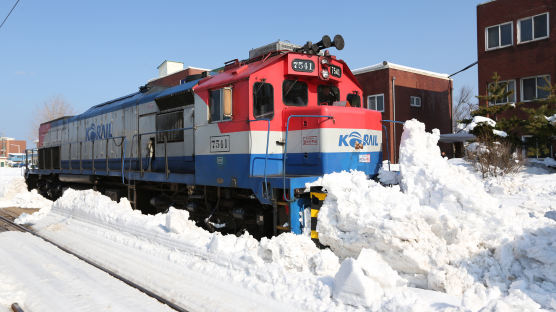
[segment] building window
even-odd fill
[[[209,91],[209,101],[210,121],[213,122],[226,121],[231,120],[232,100],[232,89],[228,87],[215,90]]]
[[[538,99],[542,99],[547,98],[550,94],[550,75],[544,75],[540,76],[521,78],[521,101],[530,101]]]
[[[274,114],[273,99],[274,101],[273,92],[273,87],[270,83],[256,82],[253,86],[253,114],[255,118],[265,118],[272,119]]]
[[[421,98],[416,96],[410,96],[410,106],[415,107],[421,107]]]
[[[498,84],[501,85],[505,85],[505,93],[509,93],[511,91],[512,93],[504,98],[498,99],[495,101],[490,101],[489,103],[490,105],[494,105],[510,103],[515,103],[515,97],[516,99],[515,90],[515,80],[511,80],[507,81],[499,81]],[[492,88],[492,87],[494,83],[490,83],[488,86],[488,89]],[[489,95],[491,95],[490,92]]]
[[[487,47],[486,45],[486,50],[495,49],[513,45],[513,25],[511,21],[507,23],[501,24],[489,27],[487,27],[485,31],[486,41]]]
[[[549,37],[549,13],[544,13],[542,14],[518,20],[518,43],[523,43],[543,39]]]
[[[371,95],[367,97],[367,108],[373,110],[384,112],[384,94],[378,94],[376,95]]]
[[[306,83],[301,81],[295,80],[284,80],[282,87],[283,95],[283,101],[285,105],[290,106],[306,106],[308,102],[308,88]]]

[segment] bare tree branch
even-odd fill
[[[64,116],[68,116],[74,114],[74,110],[72,105],[68,103],[62,95],[57,95],[51,97],[44,101],[41,105],[36,105],[34,113],[31,124],[29,137],[33,143],[38,139],[38,131],[41,123],[53,120]]]
[[[456,100],[456,102],[453,108],[453,129],[455,130],[458,122],[464,119],[466,119],[471,117],[470,113],[478,108],[478,103],[473,103],[472,101],[474,98],[472,92],[472,88],[466,85],[460,88]]]

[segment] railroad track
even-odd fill
[[[18,217],[21,212],[16,209],[12,208],[2,208],[4,209],[0,209],[0,217],[1,217],[9,221],[10,222],[6,222],[4,221],[0,222],[0,232],[9,231],[22,231],[19,227],[15,226],[14,225],[13,220]],[[29,212],[33,212],[37,210],[39,209],[34,209]]]
[[[0,209],[0,232],[7,231],[17,231],[26,232],[40,238],[48,243],[53,245],[65,252],[76,257],[90,265],[106,273],[115,278],[136,289],[150,297],[155,299],[161,303],[166,305],[175,310],[181,312],[188,312],[190,311],[175,304],[171,301],[141,286],[118,274],[86,258],[81,256],[66,248],[46,238],[23,226],[17,224],[12,221],[16,218],[11,214],[3,212],[3,209]]]

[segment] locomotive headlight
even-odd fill
[[[321,59],[321,64],[328,64],[329,63],[328,59],[324,58]]]
[[[322,77],[325,79],[328,79],[329,78],[329,74],[328,70],[324,69],[323,68],[321,75],[322,73]]]

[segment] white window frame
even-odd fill
[[[367,109],[370,109],[375,110],[380,112],[384,112],[385,108],[384,93],[380,94],[368,95],[367,98]],[[376,105],[377,101],[375,99],[375,109],[374,109],[370,108],[369,103],[369,99],[372,97],[379,98],[377,97],[381,96],[383,100],[383,109],[381,110],[376,109],[377,108]]]
[[[485,28],[485,51],[489,51],[503,48],[511,46],[513,46],[513,32],[514,34],[513,26],[513,22],[511,21],[499,24],[486,27]],[[499,35],[498,42],[498,46],[490,48],[488,46],[488,28],[498,27],[498,37]],[[501,45],[502,36],[501,35],[501,26],[506,25],[510,23],[511,35],[511,43],[506,45]]]
[[[410,106],[413,107],[421,107],[422,101],[421,102],[421,97],[417,96],[410,96]],[[418,105],[416,102],[415,104],[416,100],[418,100]]]
[[[542,40],[550,37],[550,16],[549,12],[546,12],[532,16],[527,17],[517,20],[517,44],[523,44],[536,41]],[[543,37],[535,38],[534,37],[535,29],[534,28],[534,18],[538,16],[544,15],[546,14],[547,16],[547,35]],[[531,18],[532,22],[532,35],[533,39],[525,41],[521,41],[521,21],[526,20]]]
[[[224,103],[223,99],[224,89],[229,89],[231,93],[232,99],[233,99],[233,88],[229,87],[224,87],[217,89],[209,90],[209,100],[208,119],[209,123],[216,123],[230,121],[233,119],[224,115]],[[211,118],[212,114],[210,110],[211,109],[210,102],[211,101],[210,96],[210,92],[212,92],[213,91],[219,91],[220,95],[219,112],[219,119],[217,120],[212,120]],[[233,108],[233,100],[232,101],[232,110]]]
[[[512,80],[506,80],[497,82],[500,83],[498,84],[513,82],[514,84],[513,94],[511,95],[513,98],[511,101],[509,97],[508,96],[508,101],[505,102],[495,103],[491,101],[489,101],[489,106],[502,105],[510,103],[515,103],[516,101],[516,94],[517,90],[516,85],[516,80],[514,79]],[[489,86],[490,87],[495,82],[492,82],[487,85],[487,91]],[[510,84],[507,84],[506,89],[508,92],[508,85]]]
[[[532,76],[520,78],[520,98],[522,102],[530,102],[540,100],[538,97],[538,91],[537,78],[541,77],[542,78],[548,76],[549,82],[551,85],[552,81],[551,77],[548,73],[543,75]],[[530,78],[535,78],[535,98],[530,100],[526,100],[522,97],[524,97],[523,80],[528,79],[532,79]],[[545,98],[540,98],[543,99]]]

